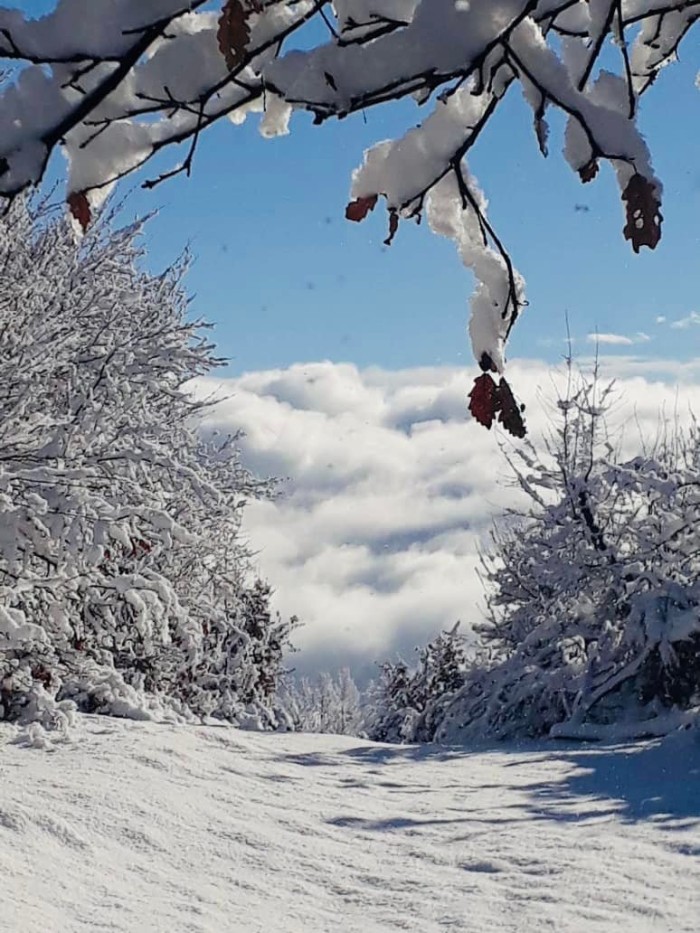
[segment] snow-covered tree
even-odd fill
[[[661,232],[661,187],[638,123],[641,100],[700,16],[697,0],[219,0],[110,0],[108,7],[93,0],[56,0],[54,10],[40,19],[18,6],[0,8],[0,52],[6,65],[0,93],[0,195],[11,197],[41,179],[52,151],[62,146],[69,160],[68,201],[73,216],[84,228],[108,188],[165,150],[185,145],[185,155],[173,169],[144,182],[148,188],[178,172],[191,172],[199,136],[220,119],[241,123],[250,112],[262,112],[261,133],[272,136],[287,132],[292,110],[309,110],[318,123],[412,96],[420,114],[403,137],[374,145],[354,175],[347,217],[359,222],[382,198],[388,211],[389,243],[402,219],[426,217],[434,232],[455,239],[462,260],[477,276],[470,327],[474,355],[484,371],[472,393],[472,412],[486,425],[498,417],[512,433],[523,434],[520,410],[503,378],[496,384],[489,374],[503,372],[505,342],[525,300],[523,282],[486,213],[486,201],[465,160],[511,88],[519,88],[532,109],[536,143],[545,156],[548,148],[548,113],[559,112],[566,120],[564,156],[583,183],[592,183],[602,162],[611,163],[617,177],[625,212],[624,234],[635,251],[656,246]],[[617,51],[617,65],[600,66],[601,54],[610,41]]]
[[[350,735],[363,735],[364,714],[361,694],[348,668],[342,668],[336,676],[323,672],[314,681],[305,676],[297,679],[286,678],[282,681],[281,701],[292,723],[293,727],[296,731]]]
[[[0,718],[59,718],[68,698],[87,710],[143,715],[159,704],[195,714],[233,718],[256,711],[270,719],[282,651],[291,627],[270,613],[268,587],[251,579],[239,525],[246,498],[266,494],[269,485],[255,480],[240,464],[235,437],[203,439],[196,428],[203,406],[186,391],[187,382],[219,364],[200,327],[187,317],[187,300],[181,284],[184,262],[155,277],[140,269],[139,224],[117,230],[105,217],[77,244],[67,221],[19,200],[0,222],[0,266],[3,286],[0,298]]]
[[[444,742],[487,737],[640,735],[667,731],[700,711],[700,436],[694,431],[643,456],[622,463],[605,436],[605,413],[609,392],[589,380],[559,402],[559,427],[544,459],[526,448],[516,453],[516,477],[533,504],[530,513],[496,531],[493,551],[485,557],[489,618],[480,630],[485,657],[446,707],[435,737]]]
[[[471,666],[467,653],[467,639],[460,631],[458,622],[451,630],[440,634],[419,651],[418,665],[411,670],[405,661],[382,663],[379,679],[369,691],[366,718],[368,736],[374,740],[393,743],[433,741],[436,729],[442,720],[444,708],[465,683]]]

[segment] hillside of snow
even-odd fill
[[[691,734],[627,747],[537,746],[480,750],[385,746],[336,736],[255,734],[218,726],[176,726],[82,717],[77,738],[48,752],[16,743],[14,729],[0,725],[0,930],[4,933],[71,933],[81,931],[295,933],[415,931],[543,931],[697,931],[700,914],[700,743]]]

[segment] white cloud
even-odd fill
[[[685,317],[673,321],[670,326],[675,329],[686,329],[692,326],[700,325],[700,313],[692,311]]]
[[[632,336],[623,335],[612,333],[599,333],[595,332],[587,335],[587,342],[603,346],[607,345],[618,346],[629,346],[650,341],[650,336],[642,332],[638,332]]]
[[[679,383],[688,386],[700,382],[700,359],[696,358],[684,361],[673,360],[660,357],[651,358],[637,355],[607,355],[600,362],[604,373],[612,378],[640,378],[646,381],[660,382],[664,385],[662,393],[663,398],[668,398],[669,388]],[[591,367],[594,362],[592,358],[580,360],[581,365]]]
[[[465,412],[473,372],[448,368],[389,371],[323,362],[249,374],[228,381],[201,380],[198,390],[209,395],[215,389],[227,397],[209,417],[209,423],[227,430],[244,429],[243,449],[246,462],[260,474],[290,477],[277,501],[250,504],[245,524],[261,573],[275,586],[278,609],[286,614],[296,613],[306,622],[295,638],[301,650],[297,667],[307,670],[349,664],[368,673],[373,663],[398,650],[410,655],[412,648],[459,618],[467,627],[482,617],[482,590],[476,573],[479,543],[485,540],[493,516],[519,500],[495,436],[474,423]],[[664,402],[670,419],[693,403],[700,410],[700,363],[679,364],[629,357],[606,357],[601,364],[603,374],[619,374],[621,394],[627,398],[613,415],[621,445],[636,449],[638,429],[653,435]],[[519,361],[508,373],[516,392],[525,402],[533,438],[541,437],[548,425],[552,407],[546,403],[563,383],[548,365],[534,361]],[[670,384],[680,376],[682,387]]]

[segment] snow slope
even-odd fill
[[[700,927],[700,744],[690,734],[661,742],[614,748],[539,746],[478,751],[385,746],[332,736],[251,734],[224,727],[186,727],[84,717],[79,738],[50,752],[11,743],[14,730],[0,726],[0,930],[4,933],[71,933],[80,931],[321,933],[325,931],[542,931],[697,931]]]

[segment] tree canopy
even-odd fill
[[[219,363],[199,324],[188,319],[182,262],[155,277],[140,270],[139,224],[115,230],[106,212],[77,245],[65,219],[23,199],[0,220],[0,266],[4,274],[0,308],[0,719],[36,722],[58,728],[72,709],[143,718],[165,715],[204,716],[277,726],[275,692],[293,624],[270,610],[270,588],[254,574],[240,522],[246,501],[270,493],[269,483],[255,479],[240,463],[237,436],[202,436],[199,423],[210,405],[193,397],[192,379],[212,372]]]
[[[502,375],[497,385],[489,373],[503,374],[505,342],[525,302],[524,283],[487,214],[485,198],[465,159],[510,89],[518,85],[532,109],[536,144],[548,155],[548,112],[559,111],[566,117],[564,156],[583,184],[593,182],[603,161],[615,170],[625,214],[623,233],[635,251],[656,246],[661,234],[661,186],[638,124],[639,101],[666,65],[675,59],[678,47],[700,15],[700,0],[233,0],[112,0],[108,5],[86,0],[57,0],[53,12],[36,20],[17,8],[0,8],[0,49],[6,66],[0,97],[0,194],[9,198],[40,181],[53,150],[62,147],[68,159],[68,204],[76,222],[87,228],[95,208],[116,181],[129,175],[162,150],[185,144],[184,156],[170,170],[143,182],[149,188],[180,172],[190,173],[201,133],[223,117],[240,124],[250,112],[263,113],[259,128],[265,137],[287,133],[293,110],[310,110],[316,123],[412,96],[424,117],[403,136],[371,147],[353,177],[347,219],[360,222],[382,197],[388,213],[388,243],[402,220],[426,218],[432,230],[455,240],[462,260],[477,278],[469,330],[475,357],[484,371],[472,394],[471,411],[487,427],[496,418],[515,434],[524,433],[520,412]],[[617,69],[600,68],[601,53],[612,42],[617,48]],[[323,26],[323,33],[306,28],[315,21]]]

